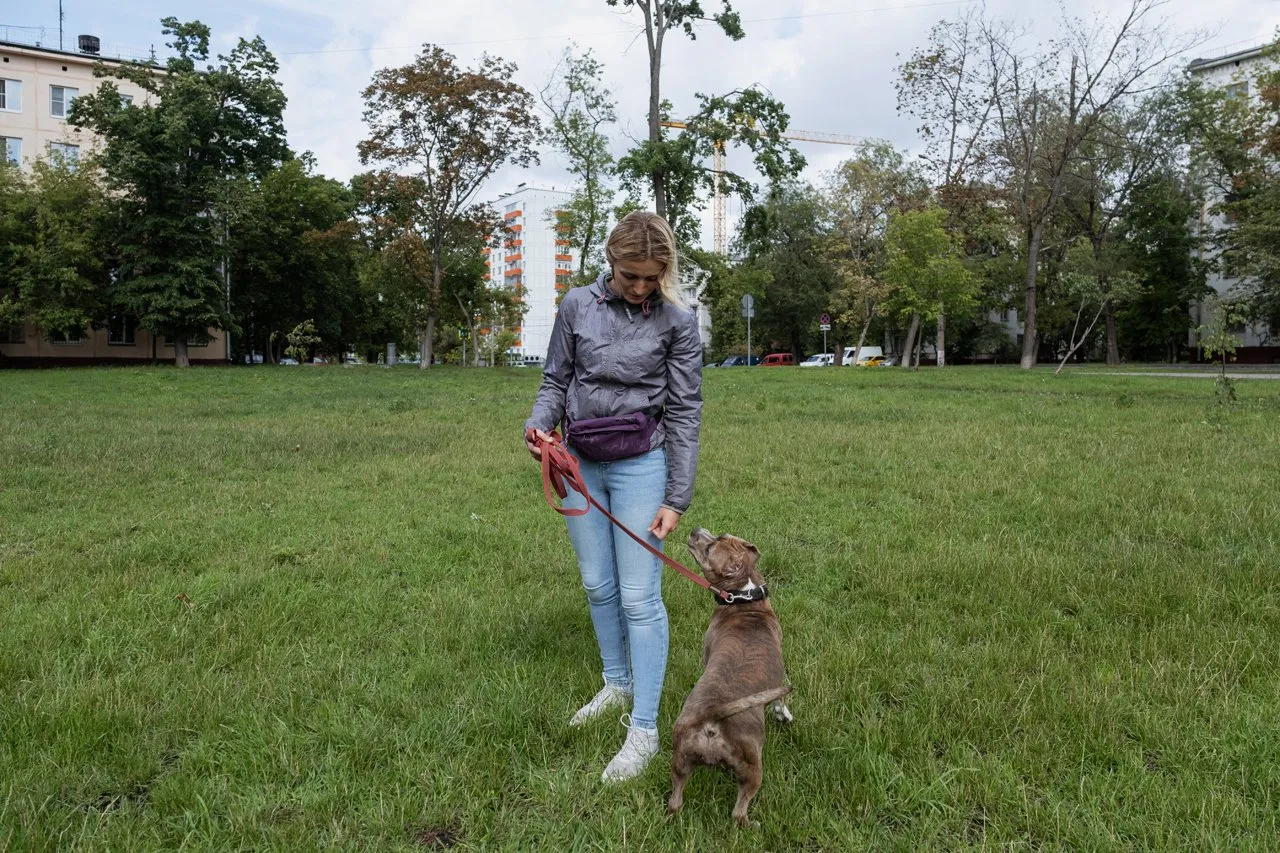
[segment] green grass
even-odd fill
[[[795,725],[770,728],[756,831],[731,828],[732,780],[701,769],[677,818],[664,817],[671,723],[699,673],[700,642],[713,605],[705,593],[669,572],[665,583],[673,640],[660,723],[665,751],[637,783],[604,788],[597,777],[624,734],[612,719],[572,732],[566,719],[599,685],[597,655],[569,544],[518,438],[539,375],[531,371],[334,368],[0,372],[0,850],[416,850],[443,843],[470,850],[820,850],[996,847],[1096,849],[1273,849],[1280,845],[1280,383],[1240,382],[1238,408],[1214,409],[1211,385],[1190,380],[990,370],[708,370],[703,450],[695,504],[682,526],[734,532],[758,543],[785,634]]]

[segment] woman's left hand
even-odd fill
[[[658,511],[648,530],[661,540],[665,540],[668,535],[676,529],[680,519],[680,514],[666,507],[662,507]]]

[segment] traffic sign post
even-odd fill
[[[827,332],[829,332],[831,328],[831,320],[829,314],[823,313],[820,317],[820,329],[823,334],[823,344],[822,351],[825,355],[827,351]]]
[[[747,319],[747,362],[746,366],[751,366],[751,320],[754,315],[754,299],[752,294],[748,293],[743,296],[741,301],[742,307],[742,315]]]

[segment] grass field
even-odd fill
[[[695,502],[681,528],[734,532],[758,543],[784,631],[796,724],[770,729],[755,831],[731,827],[732,780],[704,770],[694,775],[681,816],[664,817],[671,722],[696,678],[711,598],[670,572],[665,580],[673,641],[660,724],[665,751],[635,784],[605,788],[597,777],[624,734],[613,718],[571,732],[566,719],[600,685],[594,641],[562,520],[546,507],[519,433],[539,376],[531,371],[332,368],[0,372],[0,850],[417,850],[829,850],[987,847],[1101,849],[1277,849],[1280,834],[1280,382],[1241,382],[1235,409],[1214,408],[1212,383],[1167,378],[1063,375],[1000,369],[707,371],[703,450]],[[671,553],[687,559],[681,531]]]

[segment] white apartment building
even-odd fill
[[[1225,89],[1236,96],[1257,99],[1256,76],[1271,63],[1264,55],[1265,45],[1219,57],[1194,60],[1188,67],[1188,71],[1212,86]],[[1237,352],[1237,361],[1272,361],[1280,356],[1280,343],[1264,323],[1250,323],[1239,334],[1240,348]],[[1210,208],[1222,201],[1221,192],[1210,186],[1208,197],[1203,201],[1198,219],[1192,226],[1197,234],[1211,234],[1229,225],[1222,213],[1213,213]],[[1228,294],[1241,284],[1239,279],[1224,276],[1216,270],[1209,274],[1207,282],[1219,295]],[[1205,303],[1199,303],[1192,308],[1193,319],[1196,324],[1208,324],[1213,307]],[[1194,350],[1198,343],[1197,333],[1192,329],[1188,345]]]
[[[117,65],[123,60],[99,55],[100,40],[92,36],[78,36],[79,53],[10,41],[0,41],[0,150],[9,162],[28,170],[35,159],[59,157],[73,163],[95,146],[96,136],[69,125],[66,118],[76,97],[94,91],[103,81],[92,74],[95,64]],[[81,339],[47,334],[29,322],[0,327],[0,365],[126,363],[173,357],[173,343],[137,327],[136,317],[120,316],[111,318],[108,328],[90,329]],[[227,361],[227,338],[221,330],[210,330],[212,338],[206,346],[189,345],[191,363],[221,363]],[[124,103],[144,103],[148,95],[130,81],[114,80]]]
[[[515,191],[504,194],[490,204],[504,220],[508,234],[496,248],[486,248],[490,282],[517,287],[527,310],[509,355],[529,363],[541,363],[545,361],[557,310],[557,294],[567,288],[577,265],[577,257],[569,243],[557,230],[556,212],[564,209],[572,197],[569,192],[531,187],[521,184]]]

